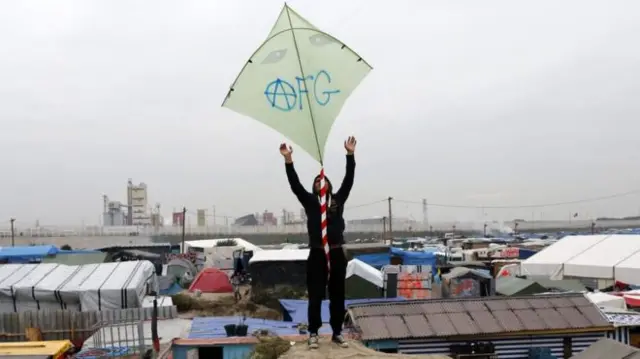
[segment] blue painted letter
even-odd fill
[[[320,70],[315,78],[314,87],[314,96],[316,101],[319,105],[323,106],[327,105],[330,101],[332,94],[336,94],[341,91],[336,89],[334,90],[325,90],[321,92],[326,96],[322,101],[318,96],[318,83],[321,76],[325,77],[327,84],[331,84],[331,78],[328,72],[324,70]]]

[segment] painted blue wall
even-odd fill
[[[224,347],[223,358],[226,359],[244,359],[248,358],[254,347],[254,345],[250,344],[244,344],[240,345],[233,345]]]
[[[254,348],[254,344],[239,344],[235,345],[223,345],[223,359],[246,359]],[[187,352],[192,349],[196,350],[199,348],[195,346],[187,346],[175,345],[172,347],[173,357],[175,359],[187,359]]]
[[[398,341],[396,340],[380,340],[376,341],[368,341],[364,343],[366,347],[367,347],[374,350],[393,349],[398,349]]]

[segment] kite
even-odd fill
[[[228,92],[222,106],[261,122],[287,137],[321,164],[320,179],[321,192],[320,201],[322,219],[321,223],[322,241],[328,261],[329,249],[327,239],[326,216],[326,182],[324,178],[323,159],[325,145],[331,128],[349,96],[373,68],[351,49],[334,37],[320,30],[293,10],[285,3],[274,26],[266,39],[247,61]]]

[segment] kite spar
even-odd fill
[[[321,186],[320,197],[322,241],[329,267],[329,247],[327,239],[327,223],[326,218],[328,187],[325,180],[323,159],[325,145],[331,128],[346,100],[371,70],[371,66],[353,51],[337,39],[317,28],[285,4],[276,22],[267,38],[253,54],[246,63],[227,94],[222,106],[261,122],[284,135],[319,162],[321,166],[320,174]]]

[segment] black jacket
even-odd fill
[[[343,217],[344,205],[348,198],[354,182],[355,160],[353,155],[346,155],[346,172],[341,186],[337,192],[333,193],[333,189],[330,181],[325,176],[331,195],[331,203],[328,203],[327,216],[327,230],[328,240],[330,245],[340,245],[344,243],[344,238],[343,233],[345,229],[345,222]],[[307,219],[307,227],[309,238],[309,246],[312,248],[322,248],[320,203],[319,196],[315,191],[315,187],[312,183],[313,193],[307,192],[302,185],[296,172],[293,163],[285,164],[287,177],[292,190],[302,205],[306,213]]]

